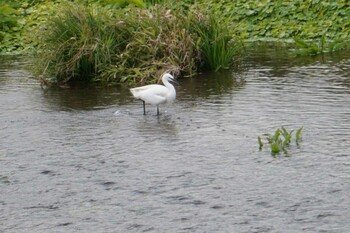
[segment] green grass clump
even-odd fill
[[[65,83],[73,79],[77,81],[82,80],[89,80],[100,73],[100,68],[107,66],[112,63],[111,56],[120,43],[123,43],[123,36],[116,31],[114,26],[105,24],[105,11],[99,9],[91,10],[78,5],[70,6],[67,5],[64,10],[51,20],[49,24],[49,29],[42,39],[42,44],[41,51],[37,54],[38,68],[43,69],[41,79],[45,82],[50,82]]]
[[[185,27],[187,19],[183,16],[162,7],[151,7],[147,9],[133,8],[128,8],[128,13],[123,16],[122,20],[125,25],[126,31],[123,32],[128,35],[127,45],[122,47],[115,55],[114,63],[105,70],[101,78],[117,80],[121,82],[140,83],[152,82],[152,80],[157,80],[165,70],[186,76],[190,76],[196,73],[200,56],[199,50],[197,42],[198,38],[190,33]]]
[[[282,152],[283,152],[288,155],[288,150],[287,150],[291,143],[294,130],[287,131],[284,127],[280,127],[282,128],[277,128],[274,133],[275,134],[267,134],[269,133],[264,134],[266,141],[266,143],[270,145],[271,153],[274,156]],[[295,141],[297,145],[298,145],[302,138],[301,134],[302,132],[303,126],[296,131],[295,136]],[[261,150],[265,144],[260,136],[258,137],[259,149]]]
[[[208,12],[206,16],[202,15],[197,21],[192,22],[192,28],[196,34],[200,37],[200,47],[205,68],[216,71],[220,69],[225,69],[229,68],[233,61],[233,57],[237,54],[241,47],[239,43],[230,35],[230,31],[228,27],[228,23],[216,15],[212,13]]]
[[[185,76],[192,76],[200,69],[205,68],[217,70],[229,67],[238,50],[229,33],[228,29],[219,18],[196,6],[177,9],[170,9],[161,5],[150,6],[146,8],[142,7],[129,6],[121,9],[113,9],[94,6],[83,6],[76,4],[67,4],[60,13],[49,21],[48,30],[42,37],[40,50],[36,57],[37,73],[44,84],[58,83],[63,84],[74,81],[93,81],[123,83],[149,83],[157,81],[161,73],[168,71]]]

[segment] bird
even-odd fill
[[[154,84],[138,87],[129,89],[134,97],[143,101],[143,114],[146,115],[145,104],[149,104],[158,106],[157,107],[157,116],[159,116],[159,105],[165,103],[169,103],[173,102],[176,98],[176,91],[174,87],[169,81],[174,81],[174,77],[169,73],[164,73],[162,76],[162,81],[164,85]]]

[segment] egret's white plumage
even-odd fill
[[[130,90],[133,95],[136,99],[140,99],[143,101],[143,105],[144,115],[145,113],[145,103],[158,106],[157,107],[157,115],[159,115],[159,104],[170,102],[174,101],[176,97],[176,91],[174,87],[169,81],[173,81],[174,77],[170,74],[169,73],[165,73],[162,77],[162,81],[164,85],[154,84],[144,86],[140,87],[132,88]]]

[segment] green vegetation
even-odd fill
[[[192,22],[193,26],[191,26],[200,38],[200,47],[203,61],[208,69],[218,71],[216,70],[222,69],[229,68],[232,62],[234,55],[238,54],[241,47],[239,42],[234,40],[230,35],[230,31],[228,27],[226,22],[215,15],[216,14],[211,13],[208,18],[202,19],[201,18],[197,20]]]
[[[350,2],[346,0],[265,0],[260,1],[252,0],[226,0],[216,1],[212,0],[212,7],[223,13],[225,18],[229,18],[231,22],[241,25],[233,30],[240,38],[249,40],[284,39],[289,39],[296,37],[306,40],[318,39],[325,35],[330,39],[349,39],[350,33]]]
[[[264,137],[265,135],[266,143],[270,145],[271,153],[274,156],[278,154],[283,151],[286,154],[288,154],[287,148],[289,147],[292,140],[293,132],[295,131],[291,130],[289,131],[282,127],[281,128],[277,128],[274,133],[275,134],[263,134]],[[302,138],[301,134],[302,132],[303,126],[296,131],[295,136],[295,140],[297,145],[298,145]],[[261,150],[265,144],[260,136],[258,137],[259,149]]]
[[[31,54],[37,48],[38,44],[37,37],[47,28],[46,24],[52,14],[54,16],[61,3],[66,1],[62,0],[49,1],[39,0],[2,0],[0,3],[0,55],[9,54],[13,55],[16,54]]]
[[[217,70],[230,67],[233,58],[242,51],[242,43],[249,41],[281,41],[288,42],[288,47],[292,47],[298,55],[317,55],[349,48],[350,28],[350,3],[345,0],[309,0],[265,0],[261,1],[249,0],[188,0],[182,1],[160,0],[55,0],[51,1],[39,0],[3,0],[0,4],[0,54],[34,54],[36,73],[45,84],[55,83],[62,84],[72,81],[86,80],[112,83],[135,83],[156,82],[161,72],[168,70],[184,76],[192,76],[202,69]]]
[[[52,19],[48,25],[49,30],[43,34],[41,46],[36,59],[38,73],[43,83],[48,84],[53,83],[64,84],[71,81],[84,81],[88,80],[121,83],[147,83],[156,81],[165,70],[184,76],[192,76],[197,70],[206,68],[216,70],[229,67],[238,51],[237,46],[230,35],[226,25],[222,23],[220,19],[213,16],[212,12],[208,12],[194,5],[188,8],[185,15],[182,10],[172,10],[163,6],[152,6],[145,8],[131,6],[121,9],[108,9],[94,5],[90,6],[84,6],[77,4],[68,4]]]
[[[91,10],[86,10],[82,5],[76,5],[72,6],[64,6],[63,12],[59,12],[57,17],[53,18],[47,26],[51,29],[46,32],[40,47],[41,50],[37,56],[38,68],[43,70],[41,78],[43,82],[56,82],[62,84],[66,83],[72,78],[79,80],[85,79],[89,80],[93,75],[97,75],[99,67],[103,68],[111,64],[111,54],[117,51],[112,51],[119,43],[123,43],[123,39],[114,28],[112,25],[106,25],[104,20],[105,12],[98,9],[94,12]],[[46,77],[46,74],[50,74],[50,77]],[[54,80],[49,80],[51,76]],[[125,42],[123,45],[126,46]]]
[[[297,54],[300,55],[318,55],[326,53],[331,53],[344,49],[348,48],[349,44],[349,41],[344,39],[338,39],[331,41],[327,41],[325,35],[323,35],[320,39],[315,41],[309,42],[302,40],[298,38],[294,38],[296,49],[297,47]]]
[[[311,0],[307,1],[301,0],[265,0],[261,1],[247,0],[224,0],[222,1],[212,1],[212,7],[223,14],[233,25],[239,25],[234,27],[232,32],[239,38],[246,41],[284,41],[293,46],[298,55],[316,55],[333,52],[343,49],[350,49],[350,2],[346,0],[328,0],[324,1],[318,0]]]
[[[9,51],[13,50],[15,46],[18,46],[17,43],[10,43],[10,41],[12,41],[16,39],[15,32],[19,32],[19,25],[18,20],[19,20],[17,16],[18,14],[17,10],[14,7],[7,3],[4,3],[0,5],[0,51],[5,50],[9,50]]]

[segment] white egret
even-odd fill
[[[174,101],[176,97],[176,91],[174,87],[169,81],[173,81],[174,77],[170,74],[168,73],[164,73],[162,77],[162,81],[164,85],[154,84],[139,87],[133,88],[130,89],[131,92],[136,99],[140,99],[143,101],[143,105],[144,115],[146,114],[145,107],[145,103],[158,106],[157,107],[157,115],[159,115],[159,104],[170,102]]]

